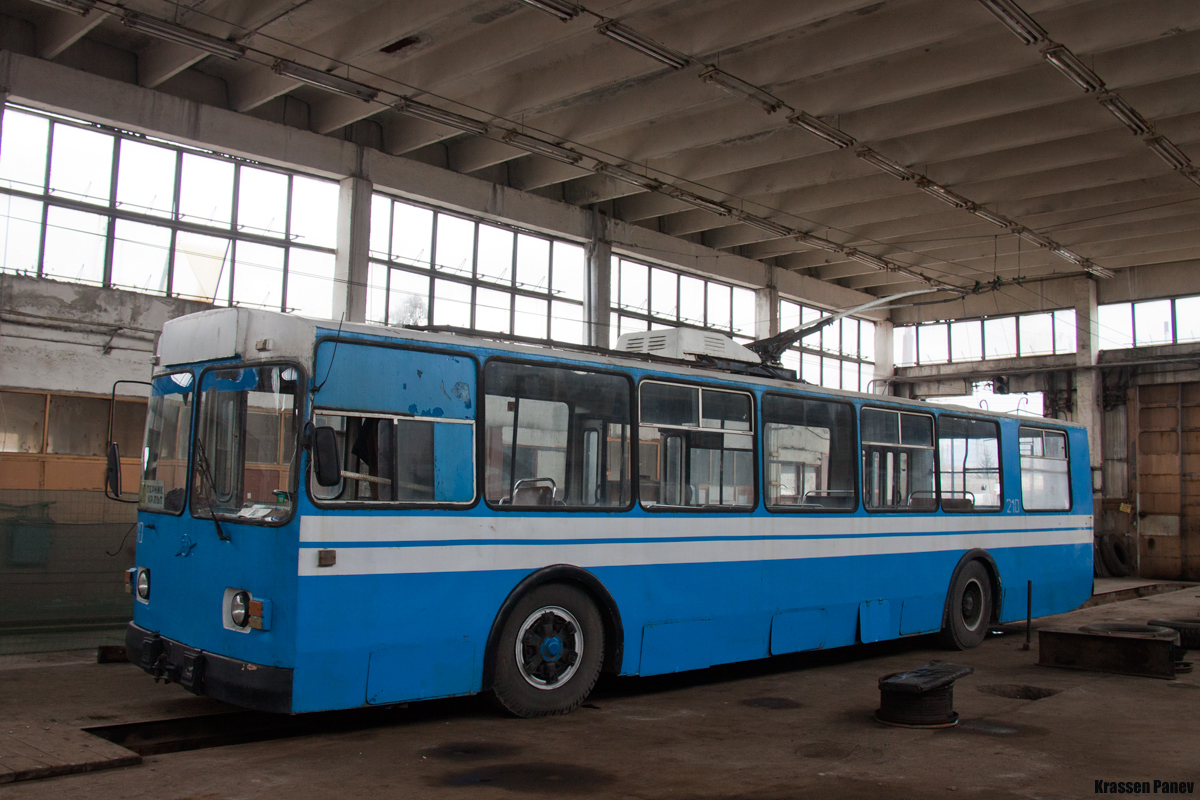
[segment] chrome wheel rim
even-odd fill
[[[522,677],[529,685],[541,690],[551,690],[566,684],[577,670],[584,651],[584,639],[578,620],[566,609],[556,606],[538,608],[526,618],[517,633],[514,649],[516,665]]]

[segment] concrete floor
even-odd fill
[[[391,710],[392,724],[372,728],[147,757],[141,766],[6,785],[0,791],[3,800],[68,798],[308,798],[329,797],[510,798],[524,796],[623,798],[757,798],[1046,798],[1094,796],[1096,781],[1200,781],[1200,672],[1169,681],[1037,667],[1036,652],[1021,651],[1024,635],[1014,629],[965,654],[940,651],[928,637],[648,679],[616,679],[603,682],[586,706],[565,717],[527,721],[503,717],[478,698],[437,701]],[[93,664],[85,653],[0,658],[0,720],[34,719],[45,725],[78,727],[207,713],[227,708],[153,681],[129,664]],[[873,722],[879,676],[920,665],[935,658],[973,666],[976,671],[956,684],[955,705],[963,720],[957,728],[939,731],[894,729]],[[1098,620],[1198,617],[1200,590],[1191,587],[1171,593],[1097,606],[1035,623],[1076,625]],[[1034,701],[1001,696],[1013,685],[1058,691]]]

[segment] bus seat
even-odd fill
[[[516,506],[552,506],[554,490],[552,486],[523,486],[516,489],[513,499],[512,504]]]

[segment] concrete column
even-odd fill
[[[779,291],[775,280],[778,267],[767,267],[768,285],[763,288],[755,290],[755,330],[754,335],[757,340],[765,339],[780,333],[780,305]]]
[[[612,252],[608,218],[595,211],[591,216],[590,240],[586,248],[586,264],[587,274],[584,312],[588,345],[607,349],[612,346],[611,336]]]
[[[347,177],[340,182],[337,229],[337,248],[335,266],[335,279],[336,293],[333,304],[333,315],[336,320],[344,314],[347,322],[365,322],[366,318],[371,207],[372,182],[360,177]]]
[[[1071,420],[1087,427],[1093,490],[1102,496],[1103,456],[1101,434],[1103,418],[1102,395],[1102,379],[1099,371],[1093,368],[1098,363],[1099,347],[1098,301],[1097,283],[1094,279],[1081,277],[1075,280],[1074,287],[1077,349],[1074,375],[1075,399]]]
[[[875,378],[878,382],[871,388],[877,393],[885,394],[892,393],[887,389],[883,389],[882,382],[894,376],[894,348],[893,344],[894,326],[891,321],[880,321],[875,323]]]

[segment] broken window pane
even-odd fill
[[[229,266],[231,255],[231,240],[181,231],[177,235],[173,262],[172,295],[224,304],[228,303]]]

